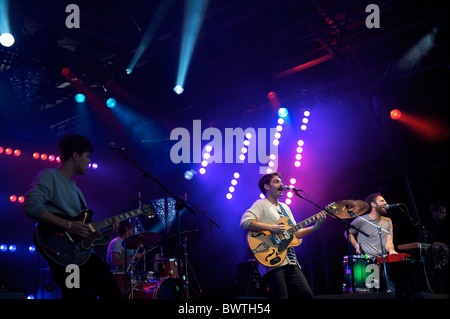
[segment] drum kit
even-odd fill
[[[130,258],[129,266],[125,274],[118,274],[114,275],[117,283],[123,294],[130,299],[176,299],[189,298],[189,277],[188,266],[190,266],[187,251],[187,242],[190,237],[194,235],[202,232],[202,230],[190,230],[181,232],[183,243],[183,256],[180,260],[176,258],[168,258],[160,257],[149,260],[146,259],[147,254],[161,247],[160,243],[162,235],[151,232],[138,233],[127,238],[122,245],[135,253]],[[167,239],[176,239],[176,235],[172,235]],[[185,272],[179,268],[185,266]],[[195,276],[192,270],[191,274]]]

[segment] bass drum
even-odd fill
[[[152,281],[139,283],[134,286],[132,292],[131,299],[181,299],[182,296],[181,291],[181,286],[178,279],[170,278],[164,278],[162,279],[154,280]]]

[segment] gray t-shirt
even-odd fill
[[[378,220],[374,220],[368,217],[368,215],[364,215],[357,218],[350,224],[354,225],[358,230],[364,231],[363,232],[370,236],[367,237],[359,232],[356,237],[358,242],[364,253],[370,256],[375,256],[377,257],[382,255],[378,230],[376,227],[360,219],[364,219],[390,232],[390,235],[393,235],[393,225],[391,219],[383,216]],[[387,253],[385,247],[387,240],[388,233],[381,231],[381,235],[383,246],[384,252]],[[354,228],[350,229],[350,230],[353,235],[357,232]]]
[[[52,213],[58,213],[74,217],[78,216],[83,210],[87,208],[85,198],[73,179],[66,178],[58,169],[47,169],[40,172],[34,179],[26,195],[23,207],[25,214],[38,221],[46,209]]]

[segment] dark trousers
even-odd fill
[[[268,271],[265,276],[269,290],[270,297],[273,299],[312,299],[313,293],[303,273],[299,267],[294,265],[286,265]]]
[[[63,298],[68,299],[122,299],[124,298],[111,273],[109,265],[97,256],[96,254],[92,253],[88,261],[79,267],[80,273],[80,288],[67,288],[66,283],[66,279],[71,273],[66,273],[66,267],[50,262],[49,264],[52,275],[56,283],[60,288],[62,292]]]

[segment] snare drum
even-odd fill
[[[352,265],[350,265],[349,260],[349,256],[344,256],[343,263],[344,269],[344,273],[343,292],[368,292],[372,288],[379,288],[378,267],[377,259],[375,257],[371,257],[364,255],[352,255],[351,258]]]
[[[173,278],[162,278],[164,279],[155,280],[147,282],[139,283],[134,286],[132,290],[132,299],[181,299],[181,286],[178,280]]]

